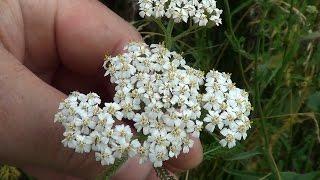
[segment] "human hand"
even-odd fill
[[[66,97],[65,93],[75,90],[82,92],[96,92],[104,99],[112,98],[112,87],[108,80],[103,77],[103,54],[115,55],[121,52],[124,45],[130,40],[141,40],[140,36],[135,29],[96,0],[2,0],[0,3],[0,119],[1,123],[0,130],[0,158],[1,162],[21,167],[36,177],[48,179],[59,179],[77,177],[91,179],[103,172],[104,167],[96,162],[93,154],[78,154],[69,149],[62,146],[61,142],[63,129],[61,125],[53,123],[54,114],[57,112],[58,104]],[[114,178],[119,179],[158,179],[150,163],[139,165],[138,160],[133,158],[123,165]],[[183,171],[197,166],[202,161],[202,150],[200,142],[196,140],[194,146],[188,154],[182,154],[176,159],[170,160],[165,163],[166,168],[174,173]]]

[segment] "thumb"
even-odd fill
[[[44,82],[37,77],[4,49],[0,48],[0,102],[0,119],[1,123],[0,130],[0,145],[7,148],[0,148],[0,158],[2,162],[18,166],[22,166],[30,164],[42,167],[54,168],[59,171],[63,171],[83,177],[93,177],[102,171],[102,167],[99,163],[94,161],[93,154],[75,154],[71,149],[65,148],[61,145],[61,138],[63,131],[63,127],[53,123],[53,117],[57,110],[58,105],[66,96],[62,93]]]

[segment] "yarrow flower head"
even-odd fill
[[[221,13],[222,15],[222,11],[216,7],[216,0],[139,0],[138,3],[140,12],[139,15],[144,18],[145,17],[150,17],[152,16],[156,18],[160,18],[166,16],[167,18],[171,18],[177,23],[182,22],[180,21],[186,22],[190,19],[193,19],[194,23],[198,24],[200,26],[206,26],[208,22],[212,22],[218,26],[223,23],[220,17]]]
[[[107,57],[104,66],[106,70],[106,75],[110,75],[112,83],[116,83],[116,93],[113,100],[121,106],[124,118],[134,121],[134,126],[137,131],[148,137],[144,145],[144,150],[141,159],[148,159],[154,163],[154,166],[162,166],[162,162],[169,159],[169,157],[177,157],[183,148],[186,153],[190,147],[190,136],[198,137],[202,128],[202,122],[200,121],[201,109],[199,98],[198,99],[200,86],[204,84],[204,73],[187,66],[185,61],[182,56],[175,52],[171,52],[160,44],[153,44],[149,46],[144,43],[133,42],[125,47],[126,53],[115,57]]]
[[[62,141],[65,147],[75,149],[76,152],[81,153],[87,153],[94,151],[97,159],[103,165],[113,164],[116,158],[120,158],[123,156],[133,156],[137,154],[130,149],[135,149],[132,143],[132,137],[133,135],[129,126],[127,125],[114,125],[115,120],[121,120],[122,117],[121,112],[118,111],[120,106],[115,103],[106,103],[105,108],[101,109],[99,106],[101,102],[100,97],[94,93],[89,93],[87,96],[78,92],[74,92],[59,105],[59,111],[55,116],[55,122],[59,122],[64,126],[65,130],[63,134],[64,138]]]
[[[59,111],[55,116],[55,122],[60,122],[65,128],[63,143],[65,147],[71,148],[80,153],[95,152],[96,158],[103,165],[114,164],[116,160],[126,157],[140,156],[140,163],[151,161],[156,168],[162,166],[164,161],[177,156],[181,153],[188,153],[194,143],[191,137],[198,138],[203,129],[212,132],[218,129],[221,135],[220,145],[231,148],[236,145],[236,141],[247,138],[247,131],[250,127],[249,115],[251,110],[251,105],[248,99],[248,95],[245,91],[235,87],[228,74],[212,70],[205,76],[203,72],[188,66],[182,56],[175,52],[171,52],[161,44],[148,45],[140,42],[131,42],[123,49],[127,52],[114,57],[106,57],[104,67],[106,71],[105,76],[110,76],[110,81],[115,84],[115,94],[112,103],[106,103],[101,107],[101,98],[96,93],[82,94],[75,91],[59,105]],[[114,121],[120,121],[124,118],[133,122],[133,126],[142,138],[134,139],[130,126],[126,125],[116,125]],[[208,113],[203,120],[200,119],[203,109]],[[205,93],[201,94],[202,87],[205,87]]]
[[[205,85],[206,93],[204,94],[202,99],[203,103],[203,108],[209,112],[203,121],[206,123],[205,129],[210,132],[212,132],[216,129],[219,129],[224,138],[219,142],[223,146],[228,146],[230,148],[234,146],[236,140],[246,139],[247,135],[247,131],[250,127],[250,121],[248,117],[252,108],[250,103],[248,99],[248,93],[243,90],[236,87],[232,82],[230,78],[230,74],[222,73],[212,70],[206,76],[206,81]]]

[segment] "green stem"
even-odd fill
[[[255,66],[254,70],[254,74],[256,81],[254,88],[255,96],[255,106],[256,106],[258,110],[258,114],[260,115],[261,119],[259,122],[262,130],[262,134],[264,138],[264,152],[266,157],[268,161],[273,174],[275,178],[275,179],[280,180],[281,178],[279,170],[273,156],[272,151],[272,147],[271,147],[269,142],[268,133],[266,129],[265,120],[265,116],[261,103],[261,90],[259,85],[259,81],[257,79],[258,74],[257,69],[258,71],[258,65],[259,61],[258,61],[260,54],[262,48],[263,51],[264,47],[264,27],[265,19],[263,19],[267,16],[268,12],[268,9],[265,9],[264,15],[261,19],[260,27],[259,31],[263,33],[259,33],[260,35],[258,39],[256,52],[254,62],[254,66]]]
[[[163,24],[160,19],[154,18],[151,19],[159,26],[159,28],[164,32],[162,33],[166,34],[166,29],[164,25]]]
[[[165,37],[165,44],[166,48],[170,50],[172,46],[174,41],[172,35],[174,25],[174,21],[171,19],[168,23],[167,27],[165,27],[165,26],[160,19],[154,18],[151,19],[159,26],[159,27],[162,31]]]
[[[241,55],[237,56],[240,58],[238,58],[239,62],[239,66],[241,75],[245,85],[246,89],[250,89],[249,83],[247,82],[244,71],[242,63],[242,56]]]
[[[162,166],[163,167],[154,167],[154,171],[155,170],[157,175],[160,180],[175,180],[176,178],[171,175],[167,169]]]
[[[228,0],[224,0],[224,3],[226,7],[226,12],[225,10],[226,16],[226,20],[227,28],[231,36],[233,41],[236,42],[237,49],[238,47],[239,49],[239,44],[237,39],[234,33],[232,25],[231,14],[229,5]]]
[[[185,31],[174,37],[174,40],[182,39],[181,38],[186,36],[190,34],[198,31],[199,30],[205,28],[203,27],[199,27],[195,25],[190,27],[188,27],[190,28]]]
[[[173,44],[173,40],[172,35],[174,25],[174,21],[171,19],[168,24],[165,32],[165,42],[166,48],[168,48],[170,50]]]
[[[124,156],[124,157],[115,160],[114,164],[110,165],[105,171],[102,175],[102,176],[97,177],[97,179],[99,179],[110,180],[111,178],[122,165],[128,160],[128,156]]]

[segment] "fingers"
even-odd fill
[[[140,36],[134,28],[102,4],[97,1],[81,0],[71,0],[67,1],[61,0],[59,2],[56,21],[56,41],[60,57],[63,64],[73,71],[87,75],[99,73],[99,69],[102,69],[103,59],[105,54],[114,55],[122,51],[123,46],[134,39],[136,41],[141,39]]]
[[[24,172],[25,172],[29,175],[37,179],[43,180],[41,179],[52,180],[58,180],[56,179],[63,180],[81,180],[83,179],[71,176],[61,173],[53,171],[52,170],[40,167],[39,167],[29,166],[31,167],[26,167],[22,168]]]
[[[202,160],[202,147],[199,139],[195,138],[194,140],[194,144],[193,148],[190,149],[190,152],[186,154],[182,153],[176,158],[171,159],[165,162],[164,163],[165,168],[167,169],[172,176],[177,177],[174,173],[180,173],[190,169],[194,168],[200,164]],[[151,180],[158,180],[159,178],[153,167],[153,165],[149,162],[147,162],[143,164],[139,164],[139,158],[133,158],[120,168],[117,174],[113,179],[115,180],[120,179],[118,180],[123,180],[127,179],[134,180],[144,179]],[[128,172],[132,172],[133,173],[128,173]]]
[[[139,164],[139,159],[137,158],[132,158],[125,163],[112,178],[112,180],[143,180],[150,176],[150,172],[153,170],[152,165],[153,164],[149,163]],[[24,171],[36,178],[39,179],[56,180],[54,179],[73,180],[81,180],[80,178],[69,176],[65,174],[53,171],[49,169],[31,166],[28,166],[23,168]]]
[[[153,170],[151,163],[149,163],[139,164],[139,159],[137,158],[132,158],[127,161],[117,172],[112,178],[112,180],[142,180],[146,179],[149,175],[151,170]],[[54,180],[58,179],[69,180],[81,180],[81,178],[74,177],[69,175],[54,171],[51,169],[44,168],[40,167],[30,166],[25,167],[21,168],[30,175],[38,179]]]
[[[182,153],[177,157],[179,158],[173,158],[165,162],[165,167],[169,170],[173,172],[178,173],[197,167],[202,161],[203,157],[202,146],[200,141],[198,138],[194,138],[194,144],[192,148],[190,149],[189,153]]]
[[[150,172],[153,168],[151,163],[150,162],[142,163],[144,164],[139,164],[139,158],[136,157],[129,160],[118,170],[116,175],[112,177],[112,180],[143,180],[147,178]]]
[[[69,173],[77,176],[91,178],[102,172],[103,168],[95,160],[93,154],[76,154],[70,149],[63,147],[61,143],[63,127],[58,124],[53,123],[54,114],[56,113],[58,105],[65,97],[65,95],[40,80],[21,64],[12,56],[4,50],[0,49],[0,103],[0,142],[1,146],[6,148],[0,148],[0,156],[1,162],[15,165],[20,167],[29,164],[41,167],[50,168]]]
[[[182,153],[176,158],[169,159],[169,160],[164,162],[164,167],[168,170],[169,174],[177,179],[178,179],[177,174],[178,174],[187,170],[194,168],[200,164],[202,160],[202,147],[199,139],[195,138],[194,139],[194,146],[190,149],[189,153]],[[158,180],[160,179],[157,174],[155,170],[152,168],[149,173],[146,179],[149,180]]]

